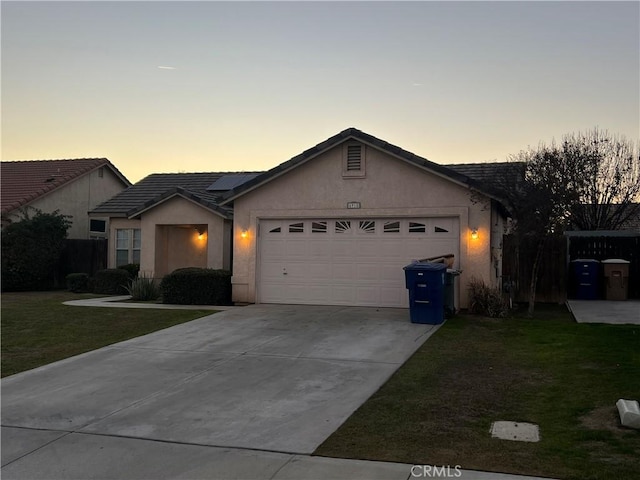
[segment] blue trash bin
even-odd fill
[[[404,267],[405,274],[406,286],[409,292],[410,318],[412,323],[429,324],[441,324],[444,320],[444,300],[446,265],[441,263],[419,262],[415,262]]]
[[[597,300],[599,297],[599,279],[600,261],[593,259],[577,259],[572,261],[572,270],[575,295],[576,299],[585,300]]]

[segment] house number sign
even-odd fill
[[[361,203],[359,202],[348,202],[347,204],[347,208],[350,209],[360,209],[361,207]]]

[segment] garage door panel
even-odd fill
[[[333,263],[332,266],[333,278],[337,281],[348,281],[350,282],[356,280],[356,271],[353,264],[337,264]]]
[[[359,283],[365,282],[374,283],[379,283],[380,277],[380,266],[373,264],[357,264],[356,267],[357,274],[356,279]]]
[[[406,288],[390,287],[380,287],[379,292],[379,296],[381,304],[401,304],[403,299],[407,294]]]
[[[315,238],[309,239],[308,252],[308,258],[312,261],[316,259],[329,259],[331,256],[331,244],[325,240],[319,240]]]
[[[356,243],[354,239],[350,238],[335,238],[335,236],[330,239],[331,245],[331,253],[334,258],[343,258],[348,260],[352,260],[356,252]]]
[[[282,253],[288,258],[303,260],[308,258],[308,252],[309,246],[306,239],[302,238],[304,239],[287,240],[285,244],[285,252]]]
[[[403,267],[413,260],[451,253],[456,254],[456,267],[459,260],[459,227],[457,218],[425,218],[421,219],[294,220],[261,222],[261,235],[259,239],[260,255],[258,269],[258,301],[266,303],[291,303],[406,307],[408,303]]]
[[[356,292],[356,299],[357,305],[379,305],[378,288],[375,286],[355,286]]]
[[[355,298],[354,291],[351,285],[346,285],[342,286],[338,285],[334,285],[331,290],[331,300],[335,304],[343,305],[348,304],[355,304]]]
[[[286,243],[281,241],[277,241],[267,240],[262,245],[262,254],[265,259],[278,258],[283,257],[286,250]]]
[[[380,246],[380,242],[376,239],[365,238],[361,239],[357,239],[357,245],[356,254],[357,258],[377,258],[381,255]]]
[[[332,269],[330,264],[319,264],[310,262],[306,265],[302,265],[296,266],[294,270],[296,274],[301,280],[302,283],[327,282],[331,283],[332,277]]]
[[[261,266],[262,276],[263,281],[267,281],[269,282],[280,279],[283,275],[283,268],[281,262],[273,263],[275,262],[263,262]]]

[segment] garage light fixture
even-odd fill
[[[471,230],[471,238],[475,240],[476,239],[478,238],[478,232],[477,228],[475,228]]]
[[[245,229],[244,228],[241,232],[240,236],[243,238],[246,238],[248,235],[248,231]]]

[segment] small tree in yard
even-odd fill
[[[71,223],[66,216],[56,211],[48,215],[37,210],[33,217],[25,210],[22,220],[10,224],[3,229],[1,237],[2,279],[2,290],[23,290],[40,289],[48,287],[63,248],[68,229]]]
[[[587,134],[567,135],[559,146],[553,143],[549,146],[542,144],[536,149],[521,152],[509,158],[511,166],[493,180],[493,189],[505,201],[514,219],[514,233],[519,241],[524,237],[533,238],[537,245],[530,282],[528,314],[533,315],[540,263],[547,239],[552,235],[561,233],[573,224],[587,225],[589,217],[600,226],[617,227],[636,212],[640,193],[640,157],[632,145],[622,137],[612,137],[596,129]],[[599,209],[585,208],[585,204],[606,206],[598,216],[593,216]]]

